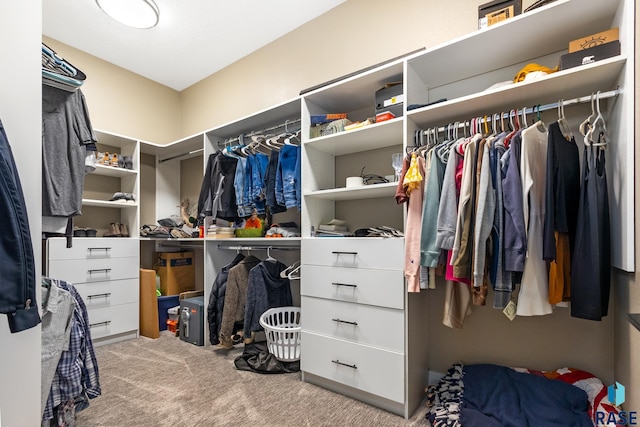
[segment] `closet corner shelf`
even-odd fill
[[[110,201],[91,199],[82,199],[82,205],[85,206],[101,207],[116,208],[137,208],[139,204],[135,203],[134,204],[128,203],[123,203]]]
[[[365,126],[359,129],[349,131],[345,131],[330,135],[311,139],[305,142],[306,146],[335,156],[354,153],[397,145],[402,146],[402,140],[403,118],[399,117],[390,120]]]
[[[351,200],[387,197],[393,197],[396,191],[397,186],[397,182],[392,182],[388,183],[375,184],[354,188],[339,188],[324,190],[305,192],[304,196],[336,201]]]
[[[564,70],[551,74],[544,78],[530,82],[515,83],[505,87],[475,93],[407,112],[407,117],[420,126],[429,126],[440,125],[442,121],[489,113],[497,109],[514,108],[520,108],[525,104],[531,105],[532,99],[537,104],[543,104],[559,100],[558,93],[562,93],[564,98],[585,96],[597,89],[605,91],[614,88],[614,84],[626,62],[626,56],[620,55],[593,63]]]
[[[132,176],[137,174],[137,171],[118,167],[113,167],[97,164],[96,163],[96,167],[92,174],[95,175],[108,176],[113,177],[117,177]]]
[[[630,313],[628,314],[627,314],[629,321],[636,329],[640,331],[640,314],[638,313]]]

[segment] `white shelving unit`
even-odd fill
[[[144,252],[168,247],[201,249],[202,263],[196,266],[207,302],[215,277],[241,250],[261,256],[268,246],[288,249],[272,254],[286,264],[302,259],[302,280],[291,283],[295,305],[302,305],[303,349],[301,363],[303,379],[409,418],[422,401],[432,356],[438,352],[438,343],[430,343],[428,304],[426,292],[407,294],[403,273],[404,239],[371,238],[327,239],[312,236],[312,229],[334,218],[346,220],[350,230],[381,225],[405,229],[404,206],[398,206],[394,198],[397,182],[345,188],[345,177],[361,174],[392,175],[391,153],[403,152],[412,143],[415,131],[500,112],[618,89],[619,96],[602,102],[613,142],[607,160],[610,189],[613,265],[625,271],[634,271],[634,127],[628,124],[634,122],[634,2],[630,0],[560,0],[479,31],[321,87],[289,101],[164,146],[98,131],[100,143],[134,157],[134,171],[98,167],[88,182],[83,206],[100,211],[116,222],[127,222],[134,237],[138,237],[141,200],[134,205],[107,201],[116,190],[139,194],[139,153],[156,155],[156,219],[174,214],[181,197],[179,161],[201,156],[204,169],[210,156],[229,139],[297,121],[302,130],[302,212],[294,208],[277,216],[278,221],[295,221],[301,225],[302,239],[140,239]],[[494,83],[509,80],[525,65],[532,62],[554,67],[572,39],[619,26],[622,55],[558,72],[532,82],[512,84],[487,90]],[[310,139],[310,115],[345,112],[350,120],[359,121],[375,116],[375,92],[391,82],[401,82],[405,99],[403,116],[358,129]],[[385,344],[367,335],[372,324],[394,339]],[[408,105],[424,105],[445,98],[443,102],[408,110]],[[208,325],[205,320],[205,343],[209,343]],[[379,319],[392,319],[386,324],[374,323]],[[329,361],[321,356],[327,352],[333,355]]]

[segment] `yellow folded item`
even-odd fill
[[[529,73],[537,71],[542,72],[549,74],[553,73],[558,71],[558,66],[552,69],[542,65],[534,63],[529,63],[520,70],[516,75],[514,79],[514,83],[522,82]]]

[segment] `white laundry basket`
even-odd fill
[[[274,355],[277,360],[288,362],[296,361],[300,359],[301,338],[301,328],[300,324],[301,316],[301,311],[299,307],[276,307],[268,310],[261,315],[259,320],[260,324],[265,330],[269,352]]]

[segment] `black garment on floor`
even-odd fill
[[[580,318],[599,321],[607,315],[610,290],[610,232],[608,195],[605,165],[605,151],[592,146],[584,150],[584,166],[583,179],[581,188],[576,231],[576,246],[572,254],[571,279],[571,316]]]
[[[288,373],[298,372],[300,369],[300,361],[288,362],[278,361],[273,354],[269,353],[266,342],[255,342],[250,344],[245,344],[243,353],[234,360],[234,364],[238,370],[252,371],[265,374]]]

